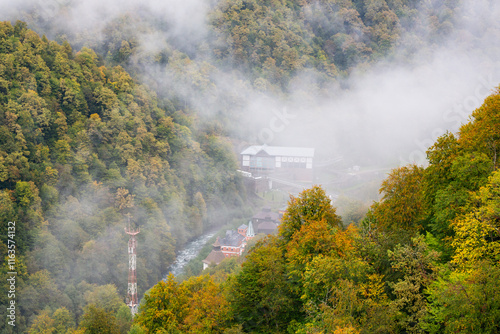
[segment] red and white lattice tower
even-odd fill
[[[125,232],[130,236],[128,244],[129,264],[128,284],[127,297],[127,304],[129,307],[133,317],[137,313],[138,307],[137,288],[136,265],[136,247],[137,243],[136,240],[136,236],[140,231],[140,229],[135,231],[130,228],[130,221],[129,224],[129,228],[125,228]]]

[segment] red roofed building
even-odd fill
[[[246,240],[245,236],[241,234],[234,230],[227,230],[224,238],[220,240],[221,246],[221,250],[226,257],[236,256],[240,256],[242,253],[244,248],[244,244],[246,244]]]
[[[233,230],[227,230],[225,237],[221,239],[217,238],[217,240],[212,251],[203,262],[203,269],[205,269],[212,263],[218,264],[225,258],[236,256],[240,256],[244,250],[248,240],[252,239],[255,235],[253,227],[252,221],[250,221],[248,226],[244,224],[238,227],[237,231]]]

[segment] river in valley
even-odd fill
[[[184,267],[189,261],[195,258],[203,247],[203,246],[217,233],[213,231],[203,235],[188,243],[185,246],[182,250],[177,253],[177,257],[175,262],[169,267],[169,272],[177,276],[183,273]]]

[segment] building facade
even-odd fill
[[[260,146],[251,146],[240,153],[241,171],[249,172],[255,175],[264,175],[301,182],[313,182],[313,170],[314,148],[288,147],[283,147],[262,145]]]
[[[213,244],[213,249],[212,251],[203,262],[203,269],[207,268],[212,264],[218,265],[225,258],[241,256],[249,239],[250,241],[255,235],[255,234],[252,222],[251,220],[248,225],[243,224],[236,230],[227,230],[224,239],[217,238],[217,242]]]
[[[256,226],[257,233],[268,234],[272,234],[276,232],[280,222],[281,214],[274,212],[268,207],[263,207],[261,211],[255,214],[252,218],[253,225]]]

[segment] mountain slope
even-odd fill
[[[161,279],[174,259],[176,246],[235,215],[239,215],[244,201],[240,196],[242,187],[236,173],[236,162],[227,139],[215,133],[195,129],[192,117],[184,113],[178,105],[164,99],[161,107],[154,93],[134,81],[121,66],[106,68],[95,53],[87,47],[75,53],[68,43],[59,44],[40,37],[23,23],[1,22],[0,28],[0,210],[2,217],[0,257],[5,258],[7,254],[7,221],[16,221],[16,241],[19,266],[27,265],[18,284],[22,324],[30,323],[32,316],[48,305],[53,309],[64,306],[76,317],[82,313],[82,306],[77,300],[82,298],[85,291],[75,290],[76,295],[67,292],[80,284],[115,284],[121,297],[126,294],[127,260],[126,246],[127,236],[123,231],[129,217],[133,227],[142,229],[138,237],[138,269],[139,289],[141,293]],[[32,288],[42,276],[51,292],[45,297],[29,297]]]

